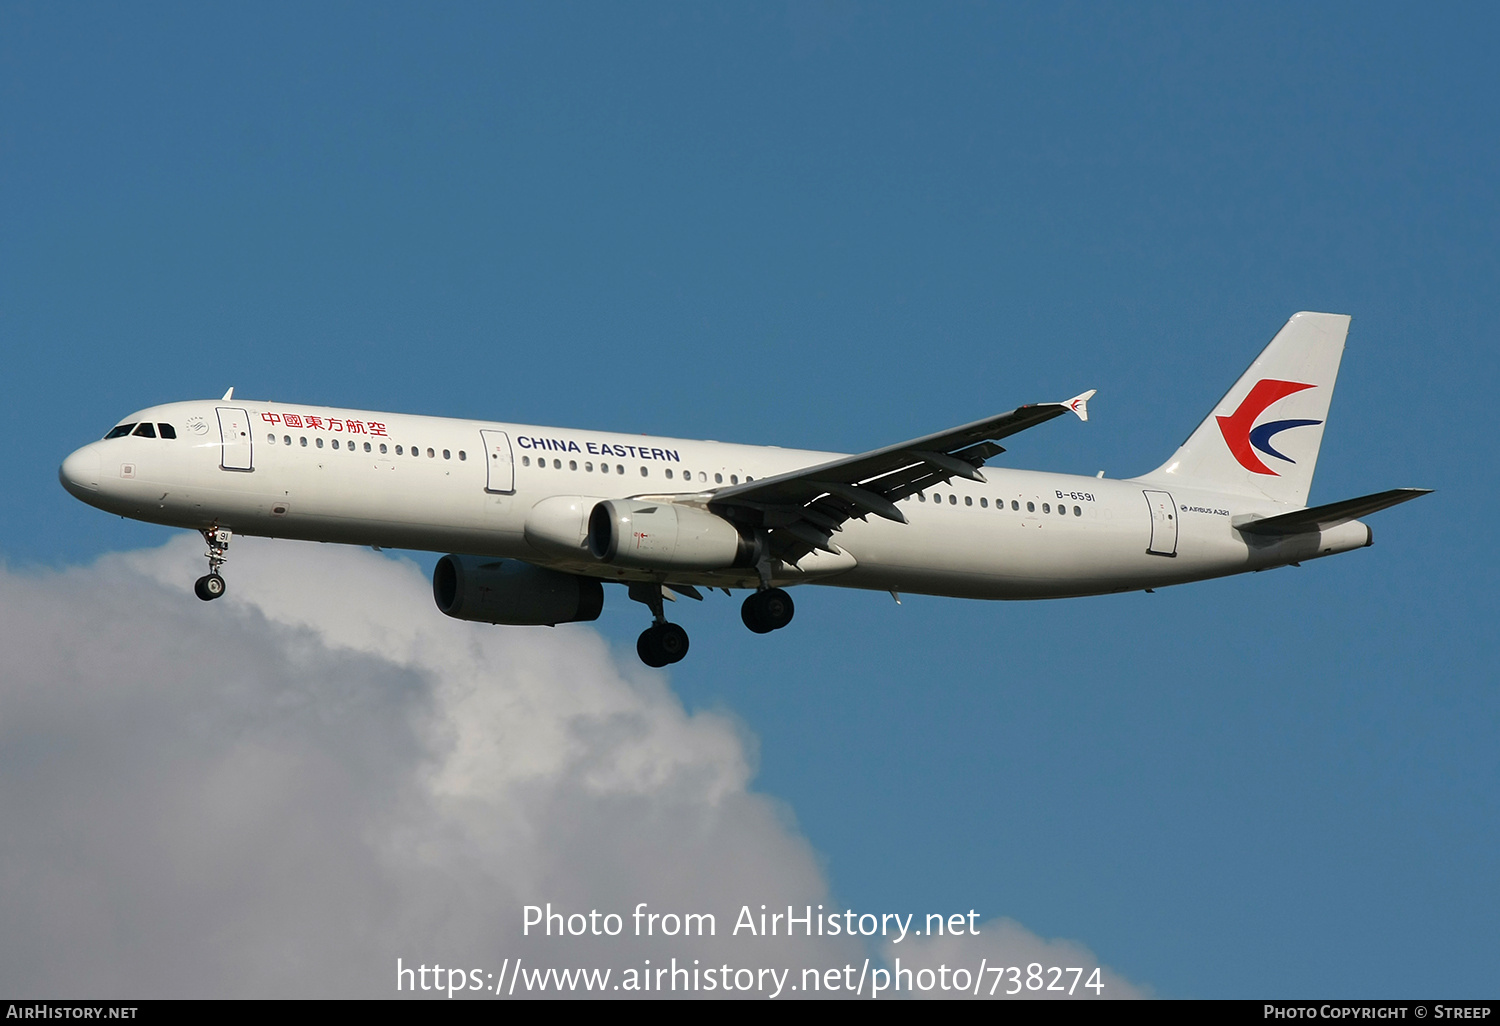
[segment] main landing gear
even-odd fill
[[[748,596],[742,606],[742,619],[746,627],[757,634],[765,634],[783,628],[791,622],[794,614],[794,604],[790,595],[782,588],[766,588]]]
[[[219,572],[220,567],[225,563],[227,558],[225,554],[232,538],[232,531],[225,529],[212,528],[200,531],[208,546],[209,573],[196,581],[194,587],[195,594],[203,601],[210,601],[221,597],[227,589],[226,582]]]
[[[684,658],[689,648],[689,639],[686,631],[679,625],[666,621],[663,610],[663,598],[660,584],[652,582],[637,582],[629,585],[629,597],[648,606],[653,614],[653,625],[645,630],[638,638],[637,651],[642,662],[651,667],[660,668],[677,662]]]
[[[652,582],[637,582],[629,585],[629,597],[648,606],[653,614],[653,624],[640,635],[637,642],[637,654],[646,665],[657,668],[680,662],[688,652],[689,640],[687,633],[680,625],[668,622],[664,617],[662,585]],[[742,618],[746,626],[755,633],[765,634],[786,627],[794,616],[794,604],[790,595],[782,588],[764,587],[746,598],[742,606]],[[694,589],[686,589],[694,597],[698,597]],[[675,586],[673,590],[682,591],[682,586]]]

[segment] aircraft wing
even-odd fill
[[[1258,519],[1236,525],[1241,532],[1268,536],[1279,536],[1324,530],[1429,493],[1432,489],[1410,488],[1399,488],[1378,493],[1266,518]]]
[[[903,524],[907,520],[895,503],[917,492],[960,477],[983,482],[979,468],[989,458],[1005,451],[996,441],[1071,411],[1087,421],[1087,402],[1096,392],[1091,390],[1064,402],[1033,404],[941,432],[815,466],[714,491],[708,508],[737,522],[770,529],[771,555],[793,564],[814,549],[838,553],[830,539],[847,520],[872,514]]]

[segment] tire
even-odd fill
[[[200,578],[195,582],[194,589],[196,596],[204,601],[211,601],[222,596],[228,588],[225,581],[218,573],[211,573]]]
[[[761,605],[764,620],[770,625],[770,630],[778,630],[788,625],[794,616],[795,608],[792,598],[784,589],[774,588],[760,593]]]
[[[772,588],[748,596],[742,606],[742,620],[747,628],[758,634],[766,634],[786,626],[793,618],[795,606],[791,597],[784,589]]]
[[[659,626],[653,626],[642,632],[638,639],[637,646],[638,656],[645,665],[655,668],[665,667],[671,660],[661,644]]]
[[[758,634],[764,634],[769,633],[774,629],[767,620],[760,597],[763,593],[757,592],[747,597],[742,605],[742,620],[745,626],[751,631]]]
[[[687,654],[689,647],[689,638],[687,632],[679,625],[672,623],[668,623],[658,626],[658,645],[666,657],[669,664],[674,664],[681,661]]]

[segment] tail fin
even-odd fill
[[[1176,483],[1260,496],[1301,507],[1306,505],[1333,390],[1351,317],[1347,315],[1301,312],[1294,315],[1169,461],[1144,478],[1164,483]]]

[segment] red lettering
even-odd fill
[[[275,413],[263,412],[261,415],[263,420],[271,424],[280,423],[281,419],[280,415]]]
[[[289,428],[299,428],[303,427],[302,416],[295,414],[287,414],[284,419],[284,425]]]
[[[379,422],[370,422],[368,426],[371,435],[388,437],[385,423]]]
[[[309,416],[305,418],[305,427],[312,429],[320,429],[324,426],[321,418],[314,416]]]
[[[343,421],[339,419],[330,419],[328,423],[329,430],[337,432],[342,432],[344,429]]]
[[[365,433],[365,426],[363,422],[355,420],[349,420],[347,423],[347,429],[349,433]]]

